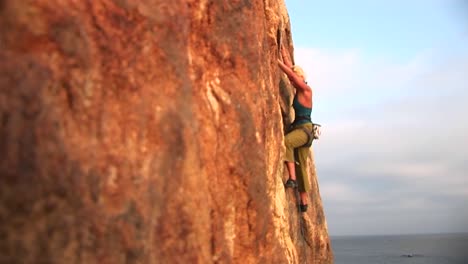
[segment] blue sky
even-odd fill
[[[313,120],[323,125],[322,138],[314,143],[314,148],[320,187],[329,229],[330,235],[468,232],[468,22],[468,4],[461,0],[445,0],[379,1],[368,0],[344,1],[286,0],[291,23],[296,63],[304,68],[309,82],[314,90]]]

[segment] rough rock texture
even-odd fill
[[[302,217],[298,214],[293,191],[284,191],[282,183],[286,176],[283,161],[283,129],[290,121],[291,88],[277,66],[279,37],[292,49],[289,18],[282,0],[165,1],[161,0],[0,0],[0,263],[332,263],[332,255],[313,163],[309,163],[314,190],[311,194],[312,209]]]

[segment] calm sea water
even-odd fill
[[[335,259],[335,264],[425,264],[468,264],[468,233],[462,234],[435,234],[413,235],[364,236],[339,236],[331,237],[332,246]]]

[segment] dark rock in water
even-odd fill
[[[416,257],[421,257],[424,255],[418,254],[403,254],[405,255],[401,255],[401,257],[405,257],[409,258]]]
[[[278,37],[282,36],[285,47],[292,52],[289,18],[283,0],[222,1],[142,0],[37,0],[31,1],[1,0],[0,8],[0,263],[328,263],[332,261],[332,253],[312,159],[310,163],[312,190],[306,221],[301,221],[294,196],[283,188],[283,124],[287,125],[293,90],[278,67]]]

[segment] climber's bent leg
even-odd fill
[[[295,188],[297,187],[296,178],[295,167],[295,163],[293,162],[285,161],[285,163],[289,173],[289,178],[285,184],[285,187],[288,188]]]
[[[286,134],[285,139],[285,143],[286,151],[285,160],[288,162],[293,162],[295,161],[294,156],[294,149],[302,146],[307,143],[308,139],[308,135],[302,130],[300,129],[296,129]]]
[[[295,187],[296,183],[296,173],[295,166],[294,149],[298,147],[302,146],[307,143],[308,137],[306,133],[300,129],[297,129],[292,131],[285,136],[285,143],[286,151],[285,160],[286,166],[288,170],[290,180],[295,181],[292,183],[288,179],[288,185],[285,187]]]

